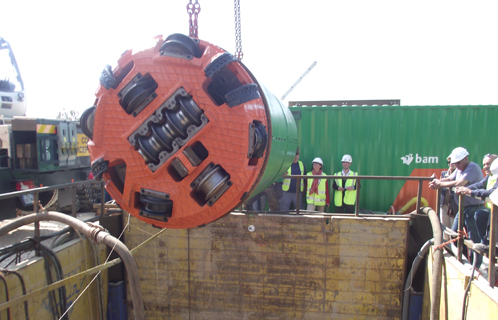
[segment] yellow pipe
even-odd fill
[[[399,210],[400,215],[401,214],[404,214],[409,208],[415,204],[416,204],[417,198],[418,197],[414,197]],[[428,203],[426,199],[422,197],[421,198],[421,206],[427,207],[428,205]]]

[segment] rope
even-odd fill
[[[131,255],[132,254],[137,251],[167,230],[167,228],[164,228],[146,240],[130,251]],[[64,315],[75,305],[78,300],[85,292],[101,273],[101,271],[99,271],[90,282],[82,291],[74,301],[69,307],[66,312],[61,316],[66,316]],[[127,223],[123,228],[122,232],[121,233],[117,239],[120,240],[124,233],[130,226],[130,219],[131,215],[129,213]],[[106,265],[112,254],[115,248],[115,245],[110,251],[103,265]],[[61,317],[61,318],[59,320],[63,318]]]
[[[458,230],[457,232],[458,234],[456,238],[454,239],[452,239],[434,248],[434,252],[435,251],[439,249],[443,249],[446,245],[452,244],[450,243],[456,242],[460,239],[468,239],[468,236],[465,230]]]
[[[90,282],[82,291],[76,298],[69,308],[66,311],[59,320],[63,318],[70,309],[74,306],[79,299],[86,291],[95,280],[100,276],[101,272],[100,270],[92,279]],[[116,243],[112,249],[110,251],[104,263],[104,265],[107,263],[110,258],[110,257],[114,250],[117,243]],[[127,226],[124,227],[121,233],[118,238],[118,241],[122,236],[129,224],[129,219],[128,222]]]

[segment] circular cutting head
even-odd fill
[[[271,129],[270,112],[265,92],[242,64],[230,54],[210,43],[176,34],[153,48],[135,53],[128,51],[119,59],[117,68],[113,71],[106,70],[106,84],[110,75],[115,75],[115,86],[101,86],[98,90],[92,130],[93,138],[88,145],[94,168],[105,181],[108,192],[122,208],[143,221],[160,227],[187,228],[203,225],[220,217],[234,209],[254,191],[267,165],[271,143]],[[278,143],[288,138],[283,131]],[[280,174],[282,164],[274,174]],[[282,158],[288,158],[285,153]]]

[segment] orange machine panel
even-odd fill
[[[188,228],[206,224],[229,212],[243,201],[257,185],[266,164],[269,126],[268,116],[264,104],[261,89],[246,68],[230,54],[215,45],[175,33],[152,48],[138,52],[127,51],[122,55],[114,69],[108,66],[102,74],[95,105],[82,115],[83,130],[91,139],[88,144],[94,176],[98,179],[104,179],[109,193],[122,208],[141,220],[159,227]]]

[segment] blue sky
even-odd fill
[[[315,60],[317,65],[288,96],[286,101],[309,100],[398,99],[405,105],[498,104],[498,47],[496,43],[498,2],[494,1],[334,1],[240,0],[241,12],[243,61],[260,82],[280,98]],[[26,87],[28,100],[28,116],[54,118],[62,108],[82,112],[93,104],[100,74],[106,64],[115,65],[118,58],[125,50],[149,41],[158,34],[188,33],[187,0],[152,1],[148,0],[133,2],[108,0],[79,2],[54,0],[40,1],[16,0],[2,3],[2,18],[0,22],[0,36],[9,41],[16,55]],[[232,0],[199,0],[201,7],[199,18],[199,37],[235,53],[234,9]]]

